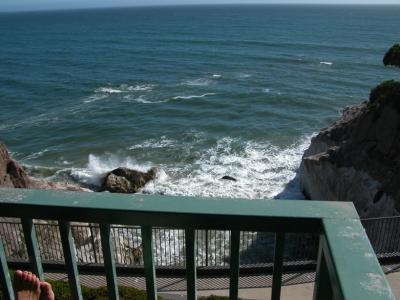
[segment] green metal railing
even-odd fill
[[[113,245],[110,233],[110,224],[131,225],[141,226],[147,294],[149,299],[153,300],[157,298],[152,232],[152,227],[159,227],[185,230],[185,243],[187,294],[187,299],[196,299],[196,263],[195,230],[230,230],[230,299],[237,299],[240,273],[240,231],[275,232],[275,251],[273,273],[272,299],[279,299],[280,295],[285,234],[290,233],[314,233],[320,236],[316,281],[314,291],[314,299],[395,299],[382,271],[352,203],[345,202],[253,200],[177,197],[149,195],[123,195],[104,193],[87,193],[10,189],[0,189],[0,216],[7,217],[21,218],[25,241],[32,271],[42,279],[44,278],[42,266],[33,219],[58,220],[59,228],[71,291],[75,299],[82,299],[77,265],[70,222],[99,223],[102,249],[110,299],[118,299],[118,290]],[[1,284],[6,299],[14,299],[6,258],[2,243],[0,241]]]

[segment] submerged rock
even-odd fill
[[[135,193],[139,191],[148,182],[152,180],[156,177],[157,169],[152,167],[148,172],[142,172],[126,168],[121,167],[113,170],[106,175],[101,186],[100,191],[108,191],[114,193]]]
[[[220,179],[225,180],[235,181],[235,182],[238,180],[230,176],[224,176]]]
[[[400,81],[386,81],[371,91],[370,101],[344,108],[342,117],[331,126],[321,131],[317,136],[312,139],[310,147],[305,151],[300,168],[300,187],[307,198],[319,200],[346,201],[352,201],[361,217],[400,215]]]

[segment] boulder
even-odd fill
[[[342,117],[331,126],[323,130],[312,139],[310,147],[304,153],[299,171],[301,188],[306,197],[310,199],[340,201],[352,201],[361,217],[374,217],[400,215],[400,90],[400,82],[394,81],[389,81],[381,84],[371,92],[369,101],[345,108]]]
[[[120,167],[109,172],[105,177],[101,186],[100,191],[108,191],[114,193],[135,193],[139,191],[148,182],[152,180],[156,177],[157,169],[155,168],[150,169],[148,172],[142,172],[134,170],[127,168]]]
[[[0,143],[0,186],[4,187],[25,188],[29,188],[31,182],[23,167],[17,162],[11,158],[5,145]]]

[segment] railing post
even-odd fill
[[[240,231],[236,230],[232,230],[231,233],[230,256],[230,284],[229,299],[232,300],[238,300],[239,278],[240,255]]]
[[[325,239],[323,235],[320,235],[320,239],[319,243],[318,254],[317,267],[315,280],[313,296],[313,300],[328,300],[333,299],[333,295],[332,288],[330,283],[329,272],[326,264],[324,252],[323,248],[324,239]]]
[[[37,275],[42,282],[44,279],[44,275],[41,260],[37,237],[32,219],[22,219],[21,221],[23,229],[25,241],[29,258],[30,265],[33,273]]]
[[[64,256],[65,263],[68,274],[69,284],[71,292],[73,299],[83,299],[80,285],[79,280],[79,275],[76,260],[75,250],[73,236],[72,238],[71,226],[69,222],[59,221],[59,227],[62,244]]]
[[[271,299],[274,300],[278,300],[280,299],[281,291],[282,271],[284,252],[284,241],[285,237],[284,233],[278,231],[275,235],[275,247],[274,254],[273,277],[272,290]]]
[[[0,276],[0,281],[2,289],[4,299],[7,300],[14,300],[15,298],[13,289],[11,281],[8,267],[7,262],[7,257],[6,257],[3,245],[1,238],[0,239],[0,263],[1,267]]]
[[[102,248],[103,252],[104,264],[106,275],[109,299],[115,300],[119,300],[119,295],[118,290],[115,263],[114,255],[111,237],[110,226],[109,224],[100,224],[100,231]]]
[[[157,300],[157,294],[155,282],[155,270],[153,256],[153,249],[152,232],[152,228],[149,226],[144,226],[141,228],[142,234],[142,238],[144,254],[144,264],[146,280],[147,300]]]
[[[193,300],[197,300],[196,283],[196,265],[195,242],[195,230],[191,229],[185,229],[185,239],[186,261],[186,268],[187,290],[187,299]]]

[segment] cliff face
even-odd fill
[[[5,145],[0,143],[0,187],[17,188],[51,189],[63,190],[80,191],[91,191],[89,190],[73,184],[65,183],[61,183],[49,182],[44,180],[33,178],[29,176],[21,165],[16,161],[12,159]]]
[[[308,199],[342,201],[352,201],[361,217],[370,217],[399,215],[400,211],[400,82],[391,81],[382,84],[372,91],[370,101],[345,108],[342,117],[331,126],[323,130],[313,139],[309,148],[304,154],[300,168],[300,184],[303,192]]]

